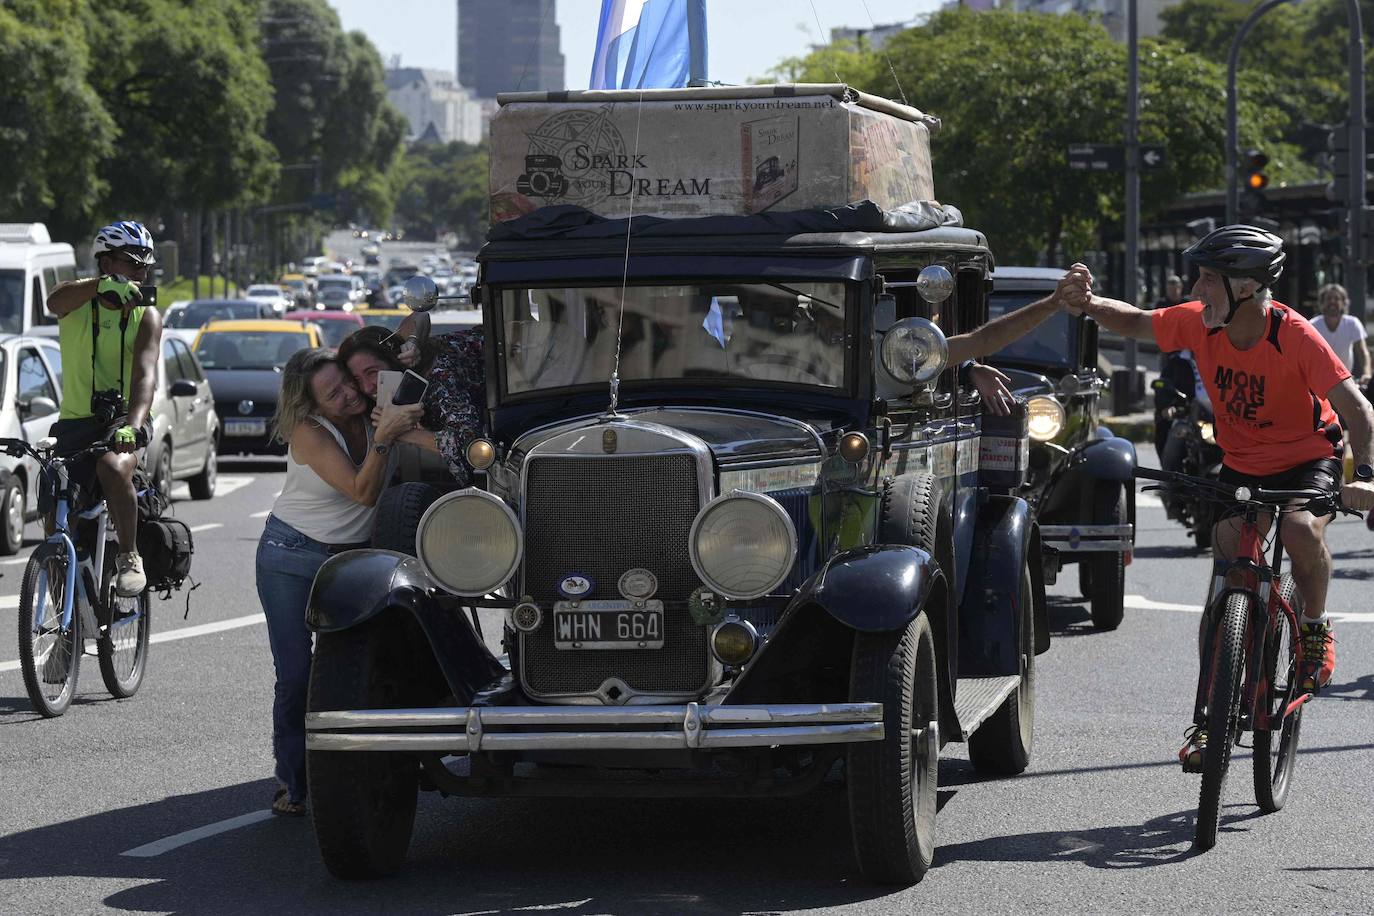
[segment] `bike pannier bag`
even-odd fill
[[[174,518],[144,519],[140,525],[137,538],[138,550],[143,560],[149,588],[153,590],[178,589],[189,574],[193,552],[193,542],[189,527],[183,522]]]

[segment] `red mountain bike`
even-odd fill
[[[1272,561],[1265,563],[1266,542],[1259,526],[1259,515],[1306,510],[1317,516],[1341,513],[1361,517],[1361,512],[1343,507],[1337,494],[1315,489],[1275,490],[1239,488],[1200,477],[1137,467],[1136,477],[1164,482],[1189,491],[1193,498],[1220,503],[1242,522],[1237,556],[1229,561],[1219,558],[1214,562],[1212,599],[1204,613],[1200,651],[1201,663],[1193,724],[1206,729],[1208,738],[1203,753],[1202,780],[1194,844],[1202,852],[1215,846],[1222,796],[1232,750],[1245,732],[1253,733],[1253,773],[1257,804],[1266,814],[1281,810],[1290,789],[1300,732],[1302,708],[1313,694],[1299,691],[1298,666],[1302,656],[1298,629],[1304,603],[1291,575],[1282,572],[1283,548],[1279,524],[1271,524]]]

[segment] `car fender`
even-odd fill
[[[1133,443],[1126,439],[1114,436],[1109,438],[1101,438],[1091,439],[1082,446],[1079,453],[1084,472],[1095,479],[1125,482],[1133,481],[1137,460],[1136,451]]]
[[[1048,648],[1045,602],[1043,575],[1037,575],[1039,539],[1027,502],[1019,497],[990,495],[980,507],[969,578],[959,608],[959,677],[1017,674],[1020,670],[1019,647],[1021,571],[1029,564],[1032,580],[1033,619],[1036,626],[1036,654]]]
[[[807,581],[789,603],[788,610],[810,604],[818,606],[836,620],[857,631],[873,633],[895,631],[908,625],[923,608],[936,582],[945,575],[927,551],[911,546],[883,545],[859,548],[834,555]]]
[[[506,671],[475,631],[467,615],[453,607],[442,604],[417,558],[396,552],[364,548],[332,556],[320,568],[313,583],[306,611],[306,625],[315,632],[335,632],[356,627],[390,608],[404,608],[415,617],[430,644],[437,663],[454,694],[463,703]]]

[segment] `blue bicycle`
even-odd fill
[[[73,698],[87,638],[94,639],[102,678],[109,693],[117,698],[132,697],[140,687],[146,670],[150,628],[150,602],[147,590],[135,597],[117,596],[114,586],[118,545],[105,502],[73,482],[70,467],[108,452],[109,446],[102,443],[67,456],[54,456],[55,439],[45,438],[33,446],[23,440],[0,438],[0,448],[13,457],[29,455],[41,465],[40,504],[49,507],[52,533],[32,554],[24,570],[18,612],[20,664],[26,689],[35,710],[46,718],[63,715]]]

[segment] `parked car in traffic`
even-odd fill
[[[243,295],[247,298],[267,303],[278,318],[288,310],[294,307],[294,296],[287,293],[284,288],[276,284],[255,284],[249,286]]]
[[[281,316],[284,320],[314,323],[323,341],[322,345],[337,349],[348,336],[365,324],[361,316],[367,312],[304,310],[293,310]]]
[[[33,444],[48,435],[50,427],[58,418],[61,402],[61,355],[56,339],[46,336],[3,335],[0,343],[0,437],[23,439]],[[17,458],[0,453],[0,517],[3,521],[0,537],[0,554],[15,554],[22,546],[26,523],[38,517],[37,488],[39,465],[30,457]]]
[[[289,273],[281,275],[278,283],[288,292],[294,301],[294,305],[288,308],[310,308],[314,306],[314,283],[312,279],[300,273]]]
[[[281,370],[291,355],[302,348],[324,346],[319,331],[313,323],[281,320],[215,321],[202,329],[193,348],[209,379],[222,428],[217,450],[222,454],[245,453],[283,454],[284,448],[270,439],[270,421],[275,411],[280,390]]]
[[[1060,312],[986,361],[1012,376],[1011,389],[1026,402],[1029,446],[1027,481],[1017,492],[1031,505],[1039,525],[1046,565],[1046,582],[1053,583],[1064,566],[1077,565],[1081,595],[1089,600],[1093,626],[1106,630],[1116,629],[1124,615],[1125,573],[1134,545],[1136,452],[1133,442],[1115,435],[1099,421],[1101,395],[1106,385],[1098,369],[1098,326],[1092,318]],[[995,269],[988,316],[996,317],[1039,300],[1054,290],[1064,271],[1059,269],[1006,266]]]
[[[402,308],[371,308],[358,313],[364,325],[385,327],[394,332],[406,318],[412,314],[410,310]]]
[[[351,310],[359,306],[366,299],[365,290],[359,278],[349,275],[333,274],[319,277],[317,281],[316,304],[324,309],[343,310]]]

